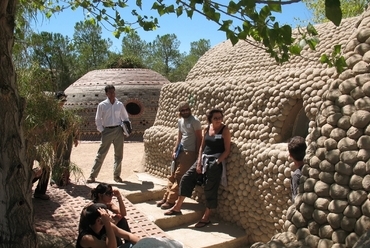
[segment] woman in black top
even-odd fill
[[[113,223],[118,227],[128,232],[131,232],[126,218],[125,217],[127,214],[126,208],[121,194],[117,188],[113,188],[112,185],[104,183],[99,183],[96,188],[91,190],[91,196],[94,203],[102,203],[106,205],[108,210],[109,210],[114,214],[110,217],[113,219]],[[112,202],[113,196],[117,198],[118,206]],[[118,246],[122,243],[118,241]]]
[[[121,248],[129,248],[133,246],[140,238],[133,234],[119,228],[114,224],[112,222],[109,214],[107,210],[107,205],[100,203],[94,203],[87,206],[82,210],[80,219],[79,228],[79,232],[76,245],[76,248],[93,248],[97,247],[102,248],[117,248],[116,236],[124,239],[130,241],[129,243],[125,243],[119,246]]]
[[[111,222],[110,217],[108,213],[105,205],[100,203],[96,204],[92,204],[86,207],[82,210],[80,219],[79,228],[79,234],[77,239],[76,248],[93,247],[99,247],[116,248],[117,246],[115,235]]]
[[[220,184],[223,167],[226,165],[225,160],[230,153],[231,135],[227,126],[223,124],[223,114],[221,110],[217,109],[212,109],[207,115],[207,117],[209,124],[203,133],[203,137],[198,159],[194,165],[190,168],[182,178],[180,184],[180,195],[174,207],[165,213],[165,215],[177,215],[181,214],[181,207],[185,197],[191,197],[192,192],[197,183],[200,174],[204,176],[204,191],[206,199],[206,209],[202,219],[194,227],[204,227],[210,223],[209,217],[211,209],[217,208],[217,203],[218,189]]]

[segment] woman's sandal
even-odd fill
[[[197,228],[201,228],[206,226],[210,224],[211,222],[208,220],[209,221],[201,220],[193,227]]]

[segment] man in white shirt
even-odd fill
[[[105,92],[107,96],[107,99],[99,103],[95,119],[97,129],[101,134],[101,142],[100,147],[97,154],[94,165],[91,171],[90,177],[88,178],[87,183],[93,183],[98,175],[105,157],[109,150],[111,144],[113,143],[114,149],[114,181],[121,183],[122,181],[120,176],[121,172],[121,164],[123,156],[123,147],[124,139],[123,130],[121,126],[122,121],[129,120],[129,117],[124,105],[115,96],[115,87],[112,85],[107,85],[105,88]]]

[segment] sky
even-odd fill
[[[140,29],[136,30],[143,41],[150,42],[154,41],[157,35],[161,36],[167,34],[175,34],[180,42],[179,51],[189,53],[190,49],[190,43],[202,39],[210,40],[211,46],[212,47],[226,40],[226,36],[224,32],[218,30],[218,25],[205,19],[196,12],[191,20],[184,14],[178,18],[175,14],[160,16],[154,10],[150,10],[153,1],[144,0],[143,3],[143,13],[149,16],[158,17],[160,28],[154,31],[145,31]],[[37,22],[33,26],[33,31],[38,32],[47,31],[45,32],[59,33],[70,38],[73,37],[75,23],[83,20],[87,13],[79,9],[74,11],[68,9],[47,19],[38,14]],[[281,14],[277,13],[274,15],[279,22],[283,24],[289,24],[294,27],[298,25],[303,26],[304,21],[310,20],[311,16],[310,11],[306,8],[304,3],[300,2],[295,4],[284,5]],[[118,53],[121,52],[121,43],[123,35],[118,39],[113,36],[113,28],[106,24],[102,29],[102,35],[104,39],[110,39],[113,43],[110,50]],[[129,8],[127,8],[120,14],[123,16],[131,16]]]

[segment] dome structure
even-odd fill
[[[67,101],[64,106],[67,108],[75,109],[82,118],[83,123],[80,130],[81,140],[100,140],[100,133],[96,130],[95,117],[97,106],[100,102],[106,99],[105,91],[104,89],[106,85],[111,84],[115,86],[116,92],[116,98],[122,102],[125,106],[133,126],[133,133],[125,140],[142,140],[143,132],[153,124],[156,116],[160,91],[163,85],[170,83],[167,79],[158,73],[148,69],[107,69],[90,71],[79,79],[65,90],[67,97]]]
[[[355,242],[370,228],[370,142],[370,10],[357,17],[342,20],[339,28],[330,23],[316,25],[320,41],[314,51],[305,47],[300,56],[293,57],[281,66],[253,41],[239,41],[234,47],[229,40],[216,46],[203,55],[189,73],[185,82],[165,85],[162,89],[158,112],[154,125],[145,131],[144,138],[146,150],[145,171],[166,178],[170,172],[168,168],[177,131],[176,125],[178,117],[174,111],[179,101],[189,101],[192,113],[200,119],[203,127],[207,126],[206,112],[215,107],[224,111],[224,122],[230,129],[232,137],[231,153],[227,160],[227,175],[228,185],[219,189],[217,214],[226,221],[234,222],[245,229],[251,243],[257,241],[268,242],[275,233],[286,231],[294,235],[306,247],[353,247]],[[294,203],[291,199],[290,185],[292,162],[288,157],[287,143],[292,136],[304,136],[308,146],[298,195]],[[323,54],[330,55],[337,44],[341,45],[347,66],[341,74],[321,63],[319,58]],[[193,197],[202,201],[202,189],[196,188]]]

